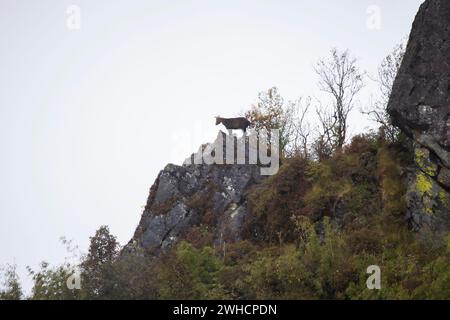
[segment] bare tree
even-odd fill
[[[326,108],[320,107],[316,109],[322,128],[322,143],[331,144],[332,150],[338,150],[342,148],[346,141],[348,128],[347,121],[349,113],[354,109],[356,102],[356,97],[364,86],[364,80],[365,73],[360,71],[357,65],[357,59],[350,56],[349,51],[340,52],[336,49],[331,49],[331,57],[319,60],[315,67],[315,71],[319,77],[318,85],[320,90],[328,94],[331,98],[331,107]]]
[[[326,112],[322,106],[316,108],[316,112],[318,119],[318,125],[315,129],[315,137],[314,141],[312,145],[312,150],[317,160],[322,161],[332,156],[333,150],[333,134],[331,129],[334,125],[333,117],[330,112]],[[320,106],[320,100],[319,103]]]
[[[307,97],[306,99],[300,98],[289,106],[292,122],[292,144],[291,151],[292,155],[300,155],[304,158],[309,159],[310,139],[312,133],[311,126],[307,118],[311,104],[311,98]]]
[[[385,137],[390,141],[394,141],[399,133],[398,129],[392,125],[390,117],[386,110],[392,90],[395,79],[399,70],[405,53],[405,48],[403,44],[398,44],[389,55],[384,58],[378,68],[377,78],[374,80],[378,83],[380,94],[380,98],[367,109],[362,112],[368,115],[372,121],[374,121],[380,124],[380,128]]]

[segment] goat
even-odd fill
[[[222,123],[229,132],[234,129],[238,129],[242,130],[245,135],[247,128],[251,125],[250,121],[243,117],[233,118],[226,118],[216,117],[216,126]]]

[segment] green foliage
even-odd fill
[[[28,268],[29,273],[32,277],[34,284],[31,297],[32,300],[74,300],[80,298],[80,291],[68,289],[67,281],[73,274],[75,265],[65,264],[52,268],[50,266],[47,262],[42,262],[39,270],[36,271]]]
[[[154,299],[158,298],[158,286],[155,271],[156,265],[155,260],[142,251],[139,251],[132,254],[124,254],[111,265],[107,270],[108,272],[105,276],[106,283],[113,284],[108,286],[110,288],[107,295],[98,295],[97,299],[133,299],[137,300]]]
[[[366,245],[360,245],[355,248],[353,238],[359,232],[347,230],[338,231],[326,218],[322,223],[313,224],[303,221],[297,225],[304,235],[299,245],[287,244],[278,247],[266,247],[256,252],[256,256],[250,259],[244,259],[225,268],[227,275],[225,288],[246,298],[253,299],[444,299],[450,298],[448,268],[450,261],[450,255],[446,244],[432,250],[419,241],[408,231],[385,232],[380,224],[374,226],[375,232],[364,234]],[[369,265],[379,265],[381,269],[382,290],[369,290],[366,286],[367,275],[366,270]]]
[[[342,223],[346,220],[350,221],[370,216],[379,211],[382,206],[381,201],[379,180],[376,174],[378,161],[377,157],[378,147],[376,137],[368,136],[356,136],[351,144],[331,158],[320,162],[296,158],[286,160],[281,167],[277,175],[271,177],[251,190],[248,196],[250,213],[246,222],[247,223],[247,238],[268,243],[290,242],[294,241],[294,229],[290,219],[300,216],[310,217],[313,221],[319,221],[325,216],[336,218],[335,222]]]
[[[288,160],[281,167],[277,175],[272,176],[260,185],[257,186],[250,191],[248,196],[250,213],[247,218],[245,229],[248,238],[254,240],[275,243],[294,240],[294,228],[292,223],[290,223],[292,217],[298,215],[301,210],[304,206],[302,199],[309,187],[309,183],[306,178],[305,173],[307,165],[307,161],[299,156]]]
[[[0,300],[20,300],[23,296],[22,290],[16,270],[16,265],[8,265],[2,270],[3,272],[2,281],[0,289]]]
[[[210,247],[205,247],[199,251],[190,244],[186,242],[181,242],[174,251],[165,257],[164,262],[157,267],[157,276],[159,284],[159,297],[162,299],[200,299],[217,298],[217,293],[221,291],[217,281],[217,275],[223,266],[221,260],[215,255],[214,250]]]
[[[402,177],[401,166],[406,164],[405,150],[399,145],[389,145],[375,136],[356,136],[350,145],[330,159],[319,162],[308,162],[301,175],[307,177],[308,187],[300,194],[291,191],[286,198],[295,199],[298,206],[293,217],[297,222],[297,238],[288,244],[281,244],[276,251],[271,246],[276,241],[265,241],[269,246],[262,250],[254,261],[238,268],[247,272],[245,287],[252,289],[242,293],[245,297],[263,299],[269,298],[334,299],[391,299],[438,298],[449,297],[448,284],[448,269],[450,258],[441,245],[434,243],[431,247],[413,234],[404,222],[405,210],[405,187]],[[278,205],[280,185],[278,180],[287,181],[292,163],[286,162],[278,176],[272,177],[259,189],[251,194],[257,202],[251,209],[262,216],[271,214],[285,220],[278,225],[278,231],[287,233],[292,228],[292,211],[286,212],[285,207]],[[383,291],[369,291],[366,286],[366,268],[373,264],[381,266],[383,274]],[[266,218],[263,230],[268,231],[270,224]]]
[[[376,169],[377,163],[376,155],[377,151],[376,141],[374,137],[370,136],[356,136],[349,145],[340,152],[335,154],[332,158],[318,162],[310,162],[307,172],[307,176],[313,187],[306,194],[304,201],[308,204],[304,213],[315,220],[320,219],[324,216],[339,217],[346,219],[352,220],[358,217],[368,216],[377,211],[380,201],[378,193],[378,183],[373,173]]]
[[[200,208],[202,223],[188,231],[179,244],[156,255],[142,249],[118,254],[118,243],[106,227],[101,227],[92,238],[88,254],[79,265],[82,272],[82,289],[77,291],[67,289],[66,281],[73,268],[68,264],[52,269],[45,262],[38,273],[31,271],[34,280],[33,299],[450,299],[450,235],[431,234],[425,237],[413,233],[405,222],[405,187],[402,176],[402,169],[410,160],[401,144],[389,144],[375,135],[356,136],[352,142],[330,158],[322,161],[313,161],[298,157],[285,160],[278,173],[255,186],[247,195],[248,211],[244,222],[245,240],[228,244],[214,240],[214,219],[209,215],[211,202],[206,194],[190,198],[190,205]],[[368,278],[367,267],[377,265],[381,270],[381,290],[368,290],[366,283]]]
[[[107,226],[101,226],[96,232],[94,236],[90,238],[90,243],[88,255],[83,260],[81,264],[82,273],[81,273],[84,293],[89,299],[103,298],[101,299],[109,298],[113,293],[115,284],[113,275],[114,273],[113,264],[119,252],[119,245],[115,237],[111,235]]]
[[[245,117],[252,123],[252,127],[257,131],[260,138],[270,138],[264,133],[275,129],[279,130],[279,140],[280,154],[283,158],[286,156],[300,153],[307,155],[308,136],[310,135],[308,124],[304,123],[306,113],[309,107],[310,99],[302,102],[301,98],[296,101],[286,101],[280,94],[276,87],[272,87],[266,91],[259,93],[257,103],[252,105],[251,109],[245,113]]]
[[[274,129],[280,130],[280,149],[284,151],[289,141],[288,122],[290,118],[289,118],[284,106],[285,105],[284,100],[279,93],[277,88],[273,87],[265,92],[260,92],[258,96],[258,102],[246,113],[246,117],[249,119],[253,126],[259,133],[261,129],[268,131]]]
[[[385,147],[381,147],[378,153],[378,174],[380,181],[383,212],[385,217],[390,217],[394,219],[401,219],[406,211],[406,203],[405,198],[406,188],[401,178],[401,155],[394,149]]]

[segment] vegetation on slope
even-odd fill
[[[156,257],[144,251],[137,254],[119,256],[119,245],[106,227],[101,227],[91,239],[89,251],[78,267],[81,271],[81,290],[67,290],[66,282],[74,266],[65,265],[52,269],[45,263],[40,270],[33,272],[34,287],[31,299],[446,299],[450,298],[450,237],[434,235],[423,237],[411,232],[404,218],[404,189],[402,179],[402,166],[409,164],[409,153],[400,143],[390,144],[375,135],[356,136],[349,145],[326,161],[307,160],[299,156],[286,160],[278,174],[255,186],[248,196],[250,203],[250,214],[246,222],[247,238],[238,243],[214,246],[210,238],[200,241],[186,240]],[[370,264],[381,267],[381,290],[370,290],[366,288],[367,268]],[[201,224],[197,230],[203,230]]]
[[[316,71],[321,78],[322,88],[330,94],[330,114],[318,108],[319,128],[314,134],[305,120],[311,100],[299,100],[298,104],[285,102],[274,88],[260,95],[258,103],[247,113],[257,130],[277,127],[281,130],[282,164],[277,174],[254,186],[247,194],[248,210],[244,223],[245,238],[236,243],[219,243],[213,240],[214,219],[207,214],[212,197],[190,199],[190,205],[205,212],[205,219],[191,229],[176,246],[157,254],[143,250],[132,254],[121,253],[118,242],[106,226],[101,227],[91,239],[88,253],[77,265],[65,264],[52,268],[44,262],[39,270],[29,270],[35,283],[29,299],[450,299],[450,235],[412,231],[406,217],[406,171],[414,162],[414,154],[407,141],[391,124],[385,112],[385,102],[391,91],[384,91],[383,99],[370,114],[381,124],[380,132],[356,136],[346,145],[348,112],[354,107],[354,96],[361,90],[363,74],[356,68],[356,60],[333,49],[331,61],[320,60]],[[387,57],[380,70],[380,85],[390,89],[403,54],[398,51]],[[17,299],[23,296],[14,267],[7,270],[0,294],[0,299]],[[369,290],[366,285],[367,267],[377,265],[381,270],[381,290]],[[70,290],[67,286],[67,280],[75,271],[79,271],[82,288]],[[349,97],[338,89],[345,88],[350,84],[355,86]],[[340,82],[329,82],[330,74],[323,71],[331,72]]]

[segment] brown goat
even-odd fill
[[[238,129],[242,130],[245,134],[247,129],[251,124],[251,122],[247,120],[247,119],[243,117],[233,118],[226,118],[216,117],[216,125],[218,125],[221,123],[229,130]]]

